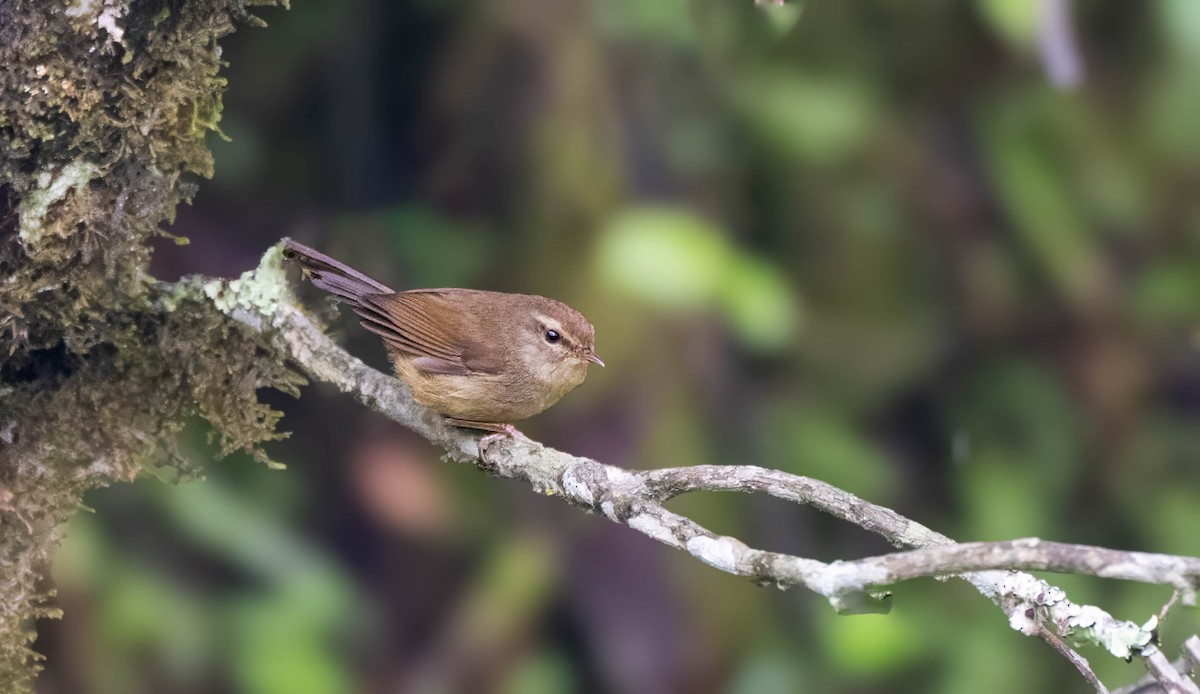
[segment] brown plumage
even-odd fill
[[[313,284],[349,304],[361,319],[361,325],[383,338],[397,376],[409,384],[417,402],[450,418],[451,424],[521,436],[511,424],[542,412],[585,380],[589,362],[604,365],[594,352],[594,327],[581,313],[561,302],[540,296],[454,288],[418,289],[399,292],[323,254],[289,239],[285,241],[284,257],[299,263]]]

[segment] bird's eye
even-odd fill
[[[557,331],[553,330],[547,330],[545,334],[545,338],[548,342],[552,344],[557,343],[561,340],[561,335]]]

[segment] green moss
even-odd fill
[[[259,335],[214,309],[200,282],[173,287],[156,283],[149,274],[149,240],[213,169],[204,135],[218,129],[224,87],[218,41],[240,25],[256,23],[246,10],[247,0],[198,0],[186,3],[78,0],[67,3],[17,0],[0,7],[0,219],[17,218],[0,251],[0,470],[0,547],[7,570],[0,572],[0,600],[11,609],[0,615],[0,678],[6,692],[29,691],[38,661],[30,648],[35,619],[54,615],[41,575],[59,541],[59,529],[76,509],[82,492],[167,464],[180,469],[185,477],[199,475],[199,466],[182,458],[175,436],[197,414],[211,422],[224,453],[243,448],[267,462],[260,444],[279,436],[274,427],[279,415],[258,401],[258,389],[276,387],[293,393],[301,379],[283,365]],[[255,302],[266,297],[231,284],[230,297]]]

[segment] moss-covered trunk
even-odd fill
[[[0,558],[0,690],[28,691],[37,669],[32,646],[35,620],[53,614],[45,573],[64,526],[87,489],[134,477],[149,466],[170,465],[188,469],[175,453],[175,435],[192,415],[211,420],[228,448],[250,447],[273,436],[275,415],[256,401],[257,387],[291,387],[297,379],[252,334],[196,298],[183,298],[148,274],[149,241],[195,191],[196,181],[211,174],[213,163],[204,138],[217,128],[224,85],[218,40],[240,25],[256,24],[246,5],[279,3],[275,0],[0,0]]]

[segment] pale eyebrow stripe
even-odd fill
[[[563,330],[560,322],[548,316],[541,314],[535,314],[535,318],[546,327],[554,330],[562,334]]]

